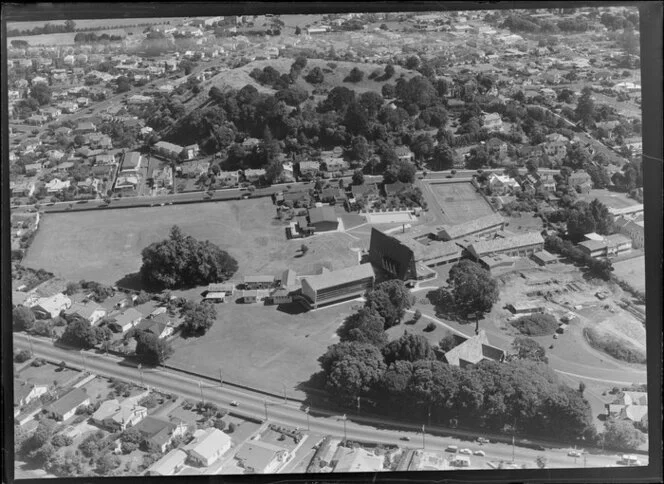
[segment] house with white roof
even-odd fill
[[[189,460],[196,465],[207,467],[217,461],[231,446],[231,440],[228,435],[216,428],[209,428],[204,430],[200,429],[194,433],[194,439],[182,449],[188,452]]]
[[[37,318],[42,319],[47,319],[54,318],[60,315],[61,312],[70,308],[72,303],[69,297],[68,297],[62,293],[58,293],[48,297],[44,297],[37,299],[31,307]]]
[[[92,326],[95,324],[106,315],[106,310],[97,303],[91,301],[87,303],[76,302],[71,305],[65,312],[66,317],[74,319],[75,318],[82,319],[89,322]]]

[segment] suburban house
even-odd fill
[[[320,197],[320,201],[324,203],[332,203],[336,205],[342,205],[346,202],[347,198],[346,193],[344,189],[340,188],[329,187],[322,190]]]
[[[139,181],[139,176],[132,174],[122,174],[124,175],[119,175],[116,179],[114,187],[114,191],[119,192],[130,191],[135,190],[138,185]]]
[[[501,215],[497,213],[492,214],[480,217],[460,224],[452,225],[442,225],[437,230],[437,239],[444,241],[448,241],[473,236],[485,236],[494,234],[504,229],[505,225],[505,221]]]
[[[309,209],[308,212],[309,225],[314,227],[316,232],[337,231],[339,223],[334,207],[328,206],[322,206]]]
[[[332,157],[334,158],[327,158],[324,160],[325,166],[327,172],[335,172],[344,170],[348,168],[348,163],[342,158]]]
[[[176,424],[152,416],[148,416],[134,426],[149,443],[157,448],[163,453],[171,442],[174,437],[185,434],[188,428],[184,423]]]
[[[63,181],[57,178],[55,178],[45,184],[46,189],[48,193],[53,193],[60,192],[70,187],[70,180]]]
[[[625,391],[615,400],[612,403],[606,404],[607,414],[608,417],[616,417],[634,422],[640,422],[647,418],[648,406],[647,392],[639,392]]]
[[[14,406],[20,408],[28,404],[48,391],[48,386],[44,384],[39,384],[28,382],[15,378],[13,385],[13,390]]]
[[[373,289],[375,278],[374,272],[371,264],[362,264],[334,271],[324,271],[321,275],[307,276],[302,279],[302,293],[308,306],[315,309],[321,306],[360,296],[369,290]]]
[[[153,147],[154,151],[158,154],[168,159],[173,160],[179,160],[184,148],[183,147],[169,142],[163,141],[158,141]]]
[[[87,139],[90,147],[93,149],[110,149],[113,147],[112,140],[108,135],[96,133],[88,135]]]
[[[124,154],[121,169],[122,172],[134,172],[138,171],[141,167],[142,157],[140,153],[135,151],[131,151]]]
[[[154,334],[158,339],[166,338],[172,335],[174,331],[174,329],[171,323],[169,315],[161,314],[143,320],[135,327],[139,330],[148,332]]]
[[[73,319],[78,318],[87,321],[92,325],[96,324],[101,319],[106,315],[106,310],[95,302],[90,301],[86,303],[75,302],[65,312],[66,319]]]
[[[413,162],[415,161],[415,154],[411,151],[409,147],[401,145],[394,148],[394,152],[400,161]]]
[[[245,169],[243,173],[246,181],[253,183],[257,182],[260,178],[266,176],[266,170],[261,168],[257,169]]]
[[[252,290],[265,289],[269,289],[273,287],[275,283],[275,277],[270,275],[248,275],[244,277],[243,282],[245,289]]]
[[[628,237],[632,240],[632,247],[638,249],[644,247],[644,221],[636,221],[630,220],[624,217],[620,217],[615,221],[615,225],[618,229],[620,233]]]
[[[504,254],[511,256],[527,257],[543,249],[544,244],[544,240],[539,232],[530,232],[528,233],[515,235],[503,238],[499,237],[490,240],[474,242],[467,246],[466,250],[473,259],[478,260],[484,256],[498,254]]]
[[[592,180],[590,176],[587,172],[583,170],[579,170],[571,174],[568,178],[568,186],[576,188],[578,186],[582,193],[588,193],[592,188]]]
[[[519,187],[518,182],[512,178],[506,175],[498,175],[491,173],[488,178],[487,184],[491,191],[491,195],[504,195],[512,192],[514,189]]]
[[[147,475],[152,476],[166,476],[173,475],[180,471],[185,466],[185,462],[187,458],[187,454],[183,449],[178,448],[172,450],[150,466],[147,470]]]
[[[503,123],[501,117],[499,113],[484,113],[482,117],[483,121],[483,128],[489,131],[499,131],[503,128]]]
[[[231,446],[231,438],[225,433],[216,428],[208,428],[204,430],[199,428],[194,434],[194,439],[183,448],[188,454],[189,461],[197,465],[206,467],[209,466],[219,459]]]
[[[52,296],[39,298],[35,302],[31,307],[37,318],[42,319],[47,319],[54,318],[60,315],[62,311],[64,311],[70,308],[72,304],[71,300],[68,297],[61,293],[57,293]]]
[[[388,234],[372,227],[369,251],[369,260],[375,266],[395,277],[405,281],[414,280],[422,280],[434,278],[436,274],[431,267],[452,263],[461,259],[462,251],[455,242],[436,240],[436,236],[430,232],[430,228],[426,227],[412,229],[407,232]]]
[[[35,191],[35,186],[34,182],[31,182],[27,180],[21,180],[23,181],[10,182],[10,187],[12,196],[32,196]]]
[[[77,388],[72,390],[49,405],[46,408],[47,413],[51,414],[56,420],[65,421],[74,416],[77,409],[82,406],[86,406],[90,404],[90,397],[82,388]]]
[[[317,175],[320,170],[320,163],[316,161],[303,161],[299,163],[299,171],[302,176],[309,175]]]
[[[96,132],[96,127],[94,123],[88,122],[80,122],[74,130],[75,134],[87,134]]]
[[[216,178],[220,181],[227,186],[237,186],[239,182],[239,176],[238,172],[234,171],[220,171]]]
[[[458,335],[453,336],[460,343],[450,350],[446,352],[444,356],[448,364],[455,366],[463,367],[475,365],[481,361],[486,360],[501,362],[504,361],[506,355],[504,350],[490,344],[487,337],[485,330],[480,330],[478,334],[468,339]]]
[[[181,164],[176,167],[176,172],[180,174],[181,176],[191,178],[198,178],[202,175],[208,173],[210,163],[203,161],[199,160]]]
[[[249,473],[262,474],[269,474],[277,472],[282,465],[289,459],[290,454],[286,449],[269,443],[256,440],[247,440],[238,450],[234,456],[237,461],[239,461],[239,465]]]
[[[113,432],[122,431],[137,424],[147,417],[147,408],[136,404],[136,399],[127,399],[121,402],[116,399],[110,399],[102,402],[98,409],[91,415],[91,420],[96,424]]]
[[[198,156],[199,151],[199,147],[198,144],[191,144],[193,145],[188,145],[184,147],[183,148],[180,156],[185,160],[191,160]]]
[[[114,318],[116,320],[112,324],[120,329],[123,333],[136,326],[141,320],[143,316],[140,312],[133,308],[129,308],[124,312]]]
[[[586,254],[594,258],[603,258],[620,255],[620,254],[628,252],[632,249],[632,243],[631,239],[622,234],[613,234],[602,238],[602,240],[586,240],[578,243],[578,247]]]

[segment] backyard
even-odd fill
[[[179,225],[183,232],[200,240],[209,240],[228,252],[238,261],[239,269],[236,278],[255,273],[277,274],[290,267],[299,274],[318,274],[323,268],[340,269],[357,263],[357,255],[350,248],[355,240],[344,233],[331,233],[314,236],[303,241],[285,239],[284,223],[275,219],[275,210],[269,197],[239,201],[109,210],[102,212],[83,212],[48,214],[44,216],[39,230],[23,262],[26,267],[48,270],[68,280],[84,279],[113,284],[125,276],[137,272],[141,265],[141,251],[150,244],[166,238],[172,225]],[[304,241],[309,250],[302,256],[299,249]]]
[[[221,369],[225,381],[236,382],[281,394],[284,384],[290,395],[304,397],[303,392],[292,393],[299,384],[306,381],[320,369],[317,360],[330,345],[339,341],[335,330],[352,311],[357,302],[348,302],[340,305],[299,314],[290,314],[278,310],[275,306],[251,305],[231,303],[217,305],[218,316],[216,322],[204,337],[186,339],[178,337],[172,342],[176,352],[169,360],[169,364],[178,367],[217,378]]]

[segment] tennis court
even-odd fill
[[[442,214],[442,222],[448,224],[458,224],[472,220],[493,213],[493,211],[491,207],[471,183],[467,182],[455,183],[444,183],[429,183],[425,184],[432,195],[436,205]]]

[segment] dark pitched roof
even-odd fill
[[[308,210],[309,216],[309,220],[311,224],[315,224],[321,222],[337,222],[337,217],[334,208],[330,206],[325,206],[321,207],[316,207]]]
[[[408,183],[404,183],[400,181],[397,181],[391,184],[385,184],[384,187],[387,196],[395,195],[404,190],[411,187],[413,185]]]
[[[76,388],[49,405],[48,409],[54,413],[62,415],[81,405],[85,400],[89,398],[88,394],[81,388]]]

